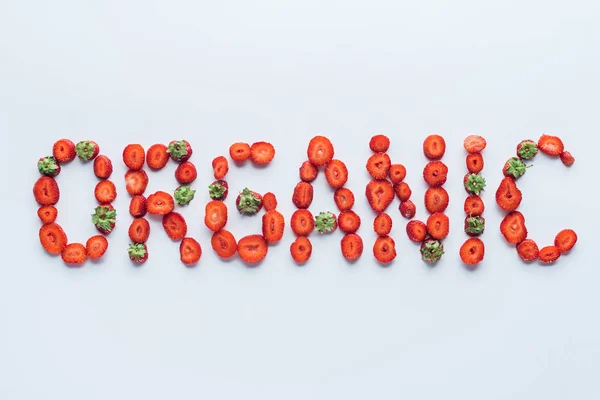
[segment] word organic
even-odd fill
[[[111,204],[117,197],[116,185],[110,180],[113,170],[111,158],[100,154],[100,145],[90,140],[74,143],[66,138],[54,143],[51,156],[41,157],[38,162],[38,170],[42,176],[34,183],[33,194],[39,206],[38,215],[42,223],[39,233],[40,243],[48,253],[59,255],[68,266],[81,266],[88,258],[95,259],[104,256],[109,244],[107,239],[117,223],[117,212]],[[442,161],[447,146],[441,135],[430,135],[423,141],[423,153],[429,161],[424,167],[422,176],[429,187],[424,195],[424,206],[430,214],[426,221],[413,220],[417,207],[411,199],[412,191],[405,179],[407,170],[402,164],[393,163],[388,153],[390,138],[380,134],[372,137],[368,145],[373,153],[366,162],[366,169],[372,178],[365,188],[366,199],[374,212],[373,229],[377,236],[372,250],[374,258],[384,266],[396,259],[395,240],[391,237],[392,217],[386,212],[395,198],[399,199],[399,213],[408,220],[406,231],[409,240],[418,243],[422,260],[433,265],[445,255],[443,241],[450,233],[450,221],[445,212],[449,203],[449,194],[443,187],[447,179],[448,168]],[[196,197],[196,190],[191,186],[197,177],[197,169],[191,159],[193,152],[191,144],[185,140],[176,140],[166,144],[155,144],[146,149],[139,144],[128,144],[123,151],[122,160],[128,169],[124,177],[126,190],[131,197],[129,213],[133,218],[128,231],[131,240],[127,253],[133,263],[142,264],[148,260],[149,252],[146,243],[150,233],[150,223],[145,217],[147,213],[162,216],[162,225],[169,238],[180,243],[180,259],[183,264],[193,267],[202,257],[202,247],[198,241],[187,235],[187,221],[174,208],[188,206]],[[291,257],[298,265],[308,262],[312,255],[311,233],[330,234],[339,228],[344,234],[340,246],[343,257],[352,263],[363,255],[363,241],[358,232],[361,226],[361,217],[353,211],[355,193],[347,186],[348,170],[344,162],[336,158],[333,143],[325,136],[316,136],[308,143],[307,158],[299,168],[299,183],[295,186],[291,199],[297,209],[290,218],[290,226],[296,237],[290,248]],[[211,162],[215,180],[208,188],[204,224],[212,232],[211,247],[220,258],[228,259],[236,255],[250,265],[261,262],[267,256],[269,246],[282,240],[286,226],[285,217],[277,210],[278,200],[274,193],[261,194],[247,188],[238,193],[235,202],[237,212],[252,216],[262,212],[262,232],[236,239],[232,232],[226,229],[229,209],[224,202],[230,191],[226,178],[230,168],[229,158],[218,156]],[[541,153],[560,159],[565,166],[571,166],[575,160],[558,137],[543,134],[538,141],[524,140],[517,144],[515,155],[508,159],[503,168],[504,177],[495,194],[496,204],[507,212],[499,228],[507,243],[515,245],[519,257],[526,262],[552,263],[571,250],[577,241],[577,234],[569,228],[557,233],[554,244],[540,248],[528,235],[524,215],[517,210],[523,197],[516,183],[531,166],[526,163]],[[57,178],[63,165],[77,158],[93,164],[93,172],[99,180],[94,191],[98,205],[94,208],[91,220],[99,232],[84,243],[71,243],[57,221],[60,194]],[[463,180],[467,196],[464,202],[464,231],[468,238],[460,248],[459,255],[467,267],[473,268],[485,258],[485,243],[479,238],[485,231],[484,204],[481,194],[486,189],[486,181],[481,173],[484,167],[483,152],[488,143],[482,136],[471,135],[464,140],[467,172]],[[229,149],[229,157],[237,167],[248,161],[260,165],[268,165],[275,156],[275,147],[266,141],[252,144],[234,142]],[[161,170],[171,160],[178,164],[174,176],[179,186],[172,192],[159,191],[145,196],[149,178],[143,167]],[[314,194],[312,183],[321,172],[334,190],[333,196],[339,215],[328,210],[314,214],[309,210]]]

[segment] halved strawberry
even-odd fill
[[[167,152],[174,161],[179,162],[184,162],[188,160],[191,156],[193,152],[191,146],[187,140],[181,140],[177,141],[171,141],[167,147]]]
[[[427,235],[427,226],[422,221],[416,220],[412,220],[407,223],[406,228],[407,236],[411,241],[420,243],[424,241]]]
[[[539,260],[543,263],[553,263],[560,258],[561,254],[561,252],[559,248],[555,246],[546,246],[539,250],[539,255],[538,253]]]
[[[380,213],[374,220],[374,225],[373,223],[375,233],[379,236],[384,236],[388,235],[391,231],[393,224],[392,218],[388,214],[384,213]],[[341,227],[341,222],[340,225]]]
[[[432,161],[427,164],[424,168],[423,173],[423,177],[426,183],[430,186],[442,186],[446,182],[447,178],[448,168],[443,162],[439,161]]]
[[[506,162],[503,168],[503,172],[504,176],[511,177],[517,179],[525,174],[527,168],[532,167],[526,165],[521,159],[516,157],[512,157]]]
[[[102,204],[107,203],[112,203],[116,199],[117,195],[116,187],[112,181],[108,180],[101,180],[96,186],[94,190],[94,194],[98,202]]]
[[[250,156],[251,152],[251,148],[249,144],[241,142],[239,142],[231,145],[229,149],[229,153],[231,158],[236,162],[240,163],[246,161]]]
[[[264,194],[263,199],[263,204],[266,211],[270,211],[275,210],[278,204],[278,202],[276,196],[272,192],[268,192]]]
[[[315,230],[322,234],[334,232],[338,226],[336,215],[328,211],[326,212],[320,212],[315,218]]]
[[[478,173],[482,171],[484,167],[484,161],[483,157],[481,153],[471,153],[473,154],[468,154],[466,157],[466,165],[469,172],[474,173]]]
[[[164,215],[169,213],[173,211],[174,207],[174,200],[172,196],[168,193],[161,191],[157,191],[157,192],[148,196],[147,201],[147,209],[148,213],[158,215]]]
[[[346,188],[340,188],[335,191],[334,196],[334,200],[337,206],[340,211],[345,211],[349,210],[353,207],[355,202],[355,198],[353,193],[350,189]]]
[[[394,191],[396,195],[401,202],[408,201],[412,195],[412,191],[409,185],[405,182],[401,182],[393,186]]]
[[[148,253],[147,246],[142,243],[130,243],[128,249],[128,254],[131,261],[138,264],[142,264],[147,261],[148,257]]]
[[[100,235],[96,235],[91,237],[87,240],[85,248],[86,248],[86,252],[87,256],[91,259],[98,259],[104,255],[108,248],[108,240],[104,236]]]
[[[264,239],[269,243],[275,243],[281,240],[283,236],[285,228],[285,219],[282,214],[275,210],[272,210],[265,213],[262,218],[262,230]]]
[[[124,164],[131,170],[140,170],[144,166],[145,160],[145,152],[143,147],[139,144],[129,144],[124,148],[122,156]]]
[[[293,213],[290,222],[290,226],[295,234],[299,236],[307,236],[311,234],[315,229],[314,218],[311,212],[306,209],[299,209]]]
[[[395,241],[389,236],[379,236],[376,240],[373,247],[373,253],[375,258],[381,263],[389,263],[395,259],[397,254],[395,247]]]
[[[338,223],[341,230],[346,233],[355,233],[359,228],[361,224],[361,220],[360,216],[353,211],[346,211],[339,214],[338,219]]]
[[[86,248],[83,244],[79,243],[72,243],[68,244],[62,252],[61,255],[63,261],[71,266],[78,266],[83,263],[84,263],[87,257]]]
[[[442,213],[434,213],[429,216],[427,223],[427,230],[430,236],[435,239],[441,240],[448,236],[449,232],[449,217]]]
[[[318,174],[318,169],[309,161],[304,161],[300,168],[299,169],[299,175],[301,180],[305,182],[311,182],[315,180]]]
[[[449,202],[449,197],[448,193],[444,188],[440,187],[429,187],[425,193],[424,199],[424,203],[426,208],[430,213],[443,212],[447,209]]]
[[[482,214],[485,210],[485,206],[480,196],[474,195],[470,195],[465,199],[464,206],[464,210],[467,215],[472,216],[477,216]]]
[[[524,140],[517,145],[517,156],[522,159],[526,160],[531,159],[536,156],[538,152],[537,143],[532,140]]]
[[[209,187],[209,197],[214,200],[224,201],[227,197],[229,191],[229,187],[227,182],[223,180],[217,180],[212,183]]]
[[[53,155],[56,160],[60,163],[67,163],[71,161],[76,157],[75,144],[70,140],[66,139],[62,139],[53,144]]]
[[[543,134],[538,141],[537,146],[539,150],[548,155],[553,156],[559,156],[564,150],[564,145],[561,139],[555,136]]]
[[[187,224],[183,216],[176,212],[171,212],[163,216],[162,223],[164,229],[168,237],[176,241],[183,239],[187,233]]]
[[[169,159],[168,147],[163,144],[154,144],[148,148],[146,155],[146,160],[148,167],[154,170],[159,170],[165,167]]]
[[[290,253],[292,257],[296,263],[302,264],[306,262],[310,259],[312,252],[312,245],[309,239],[302,236],[295,239],[295,241],[291,244],[290,249]]]
[[[271,162],[275,156],[275,150],[274,146],[270,143],[266,142],[257,142],[252,144],[250,153],[250,157],[253,162],[260,165],[264,165]]]
[[[39,230],[39,239],[42,246],[48,253],[55,254],[60,254],[64,250],[67,245],[68,241],[67,236],[61,226],[55,223],[50,223],[42,226]]]
[[[216,180],[220,180],[224,179],[227,174],[229,170],[229,164],[227,159],[223,156],[219,156],[212,160],[212,166],[214,174],[214,177]]]
[[[483,242],[478,238],[468,238],[463,244],[460,249],[459,253],[462,261],[466,264],[471,265],[475,265],[479,263],[483,260],[485,253],[485,247]]]
[[[578,237],[575,231],[571,229],[564,229],[557,234],[554,241],[554,245],[560,249],[561,253],[564,253],[570,251],[576,243],[578,239]]]
[[[389,149],[390,143],[390,139],[386,136],[382,134],[379,134],[374,136],[370,139],[369,148],[375,153],[381,153],[385,152]]]
[[[499,206],[503,209],[507,211],[513,211],[517,209],[521,202],[522,198],[522,193],[518,188],[514,179],[509,177],[505,177],[500,183],[495,195],[496,201]]]
[[[438,240],[432,239],[428,239],[423,242],[420,247],[421,257],[424,262],[431,264],[437,263],[442,257],[444,253],[444,247],[442,243]]]
[[[309,143],[307,151],[307,155],[310,162],[317,167],[325,165],[333,159],[335,153],[333,145],[329,139],[323,136],[314,136]]]
[[[144,243],[148,240],[150,233],[150,224],[145,218],[141,217],[142,218],[137,218],[132,221],[128,230],[128,235],[132,242],[137,243]]]
[[[213,249],[219,257],[224,258],[229,258],[233,256],[237,251],[238,246],[234,236],[228,230],[222,229],[213,234],[211,240],[211,245]]]
[[[425,157],[431,160],[438,160],[442,158],[445,152],[446,146],[445,140],[442,136],[434,134],[427,137],[424,141],[423,146],[423,150]]]
[[[366,164],[366,169],[371,176],[375,179],[383,179],[387,178],[391,165],[391,160],[389,156],[385,153],[376,153],[369,157]]]
[[[350,261],[354,261],[360,258],[363,252],[364,248],[362,238],[358,234],[350,233],[345,235],[342,239],[340,243],[341,249],[342,254],[346,260]]]
[[[525,219],[522,213],[514,211],[507,214],[500,224],[500,230],[506,240],[510,243],[517,244],[521,242],[526,239],[527,235],[527,229],[525,223]]]
[[[526,262],[530,262],[538,259],[539,251],[538,244],[537,246],[536,242],[530,239],[526,239],[519,243],[516,248],[519,256],[522,260]]]
[[[60,197],[60,193],[58,185],[54,178],[42,176],[35,183],[33,189],[33,193],[36,201],[41,205],[53,205],[58,202]]]
[[[94,159],[99,153],[99,147],[97,143],[93,141],[79,141],[75,147],[76,155],[83,161],[89,161]]]
[[[110,158],[104,155],[100,155],[95,158],[93,166],[94,174],[100,179],[108,179],[111,175],[113,171],[113,167]]]
[[[400,213],[404,218],[409,219],[413,218],[416,214],[416,206],[411,200],[408,200],[401,202],[399,208]]]
[[[485,218],[480,216],[469,216],[465,218],[464,227],[465,232],[470,236],[478,236],[484,233],[485,227]]]
[[[336,189],[341,187],[347,182],[348,178],[348,171],[346,165],[341,161],[336,159],[332,159],[326,166],[324,170],[326,179],[330,186]]]
[[[102,204],[94,209],[94,214],[91,214],[92,222],[98,230],[106,235],[110,234],[114,228],[116,224],[116,219],[117,215],[116,211],[112,205],[108,204]]]
[[[293,192],[292,201],[294,205],[298,208],[303,209],[307,209],[313,201],[314,191],[313,187],[310,183],[304,182],[299,182],[295,187]]]
[[[486,185],[486,180],[479,174],[467,173],[464,177],[463,181],[465,189],[469,194],[473,194],[478,195],[485,189]]]
[[[176,169],[174,174],[177,181],[181,184],[187,184],[191,183],[196,180],[197,176],[197,171],[195,166],[192,162],[188,161],[184,161],[179,164]]]
[[[370,206],[374,211],[379,213],[385,211],[394,199],[394,189],[392,185],[389,181],[385,180],[376,180],[374,179],[369,182],[366,187],[365,194],[367,199]]]
[[[177,204],[184,206],[189,204],[194,198],[196,190],[192,190],[189,185],[180,185],[174,192],[174,199]]]
[[[253,215],[257,213],[262,209],[263,205],[262,196],[259,194],[245,187],[242,192],[241,191],[236,200],[236,204],[238,211],[242,214]]]
[[[129,209],[130,214],[134,217],[142,217],[146,215],[147,209],[147,202],[146,198],[142,195],[136,195],[131,198]]]
[[[268,244],[266,240],[260,235],[249,235],[242,238],[238,241],[238,254],[242,260],[248,263],[257,263],[263,260],[267,256],[268,252]]]
[[[127,192],[132,196],[136,195],[140,195],[144,193],[147,187],[149,181],[148,176],[143,169],[136,171],[130,170],[125,174],[126,188]]]
[[[202,249],[200,244],[194,239],[190,237],[186,237],[181,240],[179,251],[180,249],[180,259],[182,263],[188,266],[192,265],[198,262],[202,255]]]
[[[397,184],[401,182],[405,179],[406,175],[406,168],[401,164],[391,164],[389,170],[389,175],[390,179],[393,184]]]
[[[207,228],[215,232],[216,232],[224,228],[227,223],[228,219],[228,208],[222,201],[214,200],[206,204],[205,209],[205,215],[204,222]]]
[[[575,159],[569,151],[563,151],[560,155],[561,162],[566,166],[570,166],[574,164],[575,160]]]
[[[54,223],[58,215],[58,211],[55,206],[49,205],[47,206],[42,206],[38,209],[37,214],[39,218],[43,224],[49,224]]]
[[[475,135],[471,135],[466,137],[463,144],[466,151],[470,153],[478,153],[485,149],[487,144],[486,139],[481,136]]]
[[[61,168],[59,164],[56,159],[52,156],[48,157],[44,157],[39,159],[37,166],[38,166],[38,170],[40,174],[46,176],[53,177],[57,176],[60,172]]]

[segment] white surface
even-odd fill
[[[0,263],[0,399],[270,399],[458,398],[465,399],[598,399],[600,328],[597,317],[599,269],[596,261],[598,124],[600,10],[595,1],[416,2],[376,3],[304,1],[221,4],[184,1],[126,1],[88,2],[59,0],[0,3],[0,122],[5,170],[2,187],[3,230]],[[318,132],[329,135],[350,170],[349,187],[356,192],[366,250],[360,263],[348,266],[337,250],[341,234],[314,239],[314,256],[305,268],[290,263],[291,230],[258,269],[217,260],[202,221],[212,158],[225,153],[232,141],[270,140],[278,147],[275,162],[264,171],[247,166],[228,175],[234,192],[246,185],[260,192],[273,189],[288,220],[293,210],[290,198],[309,138]],[[48,154],[54,141],[63,136],[77,140],[94,138],[114,162],[119,220],[104,261],[76,271],[44,253],[37,240],[38,222],[31,193],[38,157]],[[424,218],[421,142],[430,131],[446,137],[452,233],[445,243],[448,253],[434,270],[422,264],[416,247],[406,237],[396,201],[391,208],[399,257],[390,268],[379,267],[371,257],[373,215],[364,198],[369,137],[380,131],[392,137],[391,157],[405,164],[420,218]],[[193,160],[200,169],[197,198],[184,212],[192,235],[200,240],[205,253],[198,268],[188,270],[178,261],[178,244],[170,242],[155,220],[149,244],[151,261],[135,269],[125,256],[129,215],[120,154],[127,143],[151,143],[188,138],[195,149]],[[578,160],[570,170],[542,155],[520,183],[525,195],[522,207],[532,237],[545,246],[561,228],[570,227],[579,232],[579,244],[553,267],[522,264],[497,230],[502,215],[494,205],[494,192],[501,178],[501,167],[521,138],[537,138],[543,131],[560,135]],[[461,140],[472,131],[488,138],[484,173],[489,183],[485,261],[475,273],[463,269],[457,251],[462,241],[464,153]],[[94,204],[92,167],[73,162],[60,175],[59,219],[72,241],[83,241],[95,231],[88,219]],[[175,187],[173,163],[160,173],[152,173],[148,193]],[[312,211],[335,207],[322,176]],[[260,231],[259,218],[242,226],[236,215],[228,225],[237,236]]]

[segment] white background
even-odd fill
[[[437,399],[599,399],[600,348],[597,190],[600,9],[595,1],[511,1],[283,2],[122,1],[94,2],[56,0],[0,2],[0,133],[3,153],[0,277],[0,399],[347,399],[382,398]],[[214,255],[202,220],[211,176],[210,161],[236,141],[271,140],[278,152],[269,168],[232,168],[228,177],[234,193],[247,186],[260,192],[274,191],[288,220],[293,210],[290,198],[309,138],[318,133],[329,135],[350,171],[349,187],[356,193],[366,251],[359,263],[347,264],[338,251],[342,234],[313,238],[313,257],[305,267],[295,266],[289,257],[290,229],[261,266],[250,269],[238,261],[222,262]],[[119,222],[104,260],[75,270],[43,252],[38,240],[39,223],[31,190],[37,176],[36,163],[60,137],[96,140],[114,163]],[[424,219],[421,140],[434,131],[447,138],[451,229],[445,258],[433,269],[421,263],[417,247],[407,240],[397,201],[390,208],[399,258],[385,269],[372,260],[372,214],[364,197],[369,138],[380,131],[392,137],[392,160],[406,164],[419,218]],[[196,269],[187,269],[179,262],[178,245],[167,238],[159,222],[153,219],[149,262],[137,269],[127,259],[128,198],[123,181],[122,148],[129,143],[150,144],[183,138],[190,140],[199,174],[196,200],[182,212],[205,253]],[[552,267],[523,264],[497,230],[502,216],[493,200],[503,164],[521,139],[538,137],[543,131],[561,136],[578,161],[568,170],[558,160],[540,156],[519,184],[525,195],[522,205],[531,236],[541,245],[551,244],[557,231],[570,226],[580,234],[576,248]],[[474,273],[463,268],[457,253],[462,241],[464,152],[461,140],[472,132],[486,136],[487,220],[485,260]],[[62,193],[58,220],[73,241],[83,241],[96,232],[88,218],[94,206],[92,166],[76,161],[65,167],[58,179]],[[175,189],[173,162],[163,172],[150,174],[149,192]],[[260,231],[260,220],[232,216],[228,226],[238,237]],[[335,208],[330,191],[321,175],[312,212]]]

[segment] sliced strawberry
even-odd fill
[[[58,185],[54,178],[42,176],[35,183],[33,189],[33,193],[36,201],[41,205],[53,205],[58,202],[60,197],[60,193]]]
[[[293,213],[290,222],[290,226],[295,234],[299,236],[307,236],[311,234],[315,229],[314,218],[311,212],[306,209],[299,209]]]
[[[61,139],[56,142],[53,146],[53,155],[56,160],[60,163],[67,163],[71,161],[76,157],[75,144],[71,140],[65,139]]]
[[[406,175],[406,168],[401,164],[391,164],[389,170],[389,176],[391,181],[394,185],[399,183],[401,182],[405,179]]]
[[[86,251],[86,247],[82,244],[78,243],[72,243],[67,245],[61,254],[63,261],[71,266],[78,266],[83,263],[84,263],[87,257]]]
[[[502,221],[500,226],[500,230],[506,240],[510,243],[517,244],[521,242],[526,239],[527,235],[527,229],[525,223],[525,219],[522,213],[516,211],[508,213]]]
[[[345,211],[349,210],[353,207],[355,202],[355,198],[353,193],[350,189],[346,188],[340,188],[335,191],[334,196],[334,200],[337,206],[340,211]]]
[[[409,200],[412,194],[412,191],[409,185],[405,182],[401,182],[393,186],[394,191],[396,195],[401,202],[404,202]]]
[[[299,170],[300,179],[305,182],[311,182],[315,180],[318,174],[318,169],[309,161],[304,161]]]
[[[245,187],[242,192],[241,191],[236,200],[236,206],[238,210],[241,214],[253,215],[257,213],[262,209],[263,205],[262,196],[259,194]]]
[[[559,248],[555,246],[546,246],[539,250],[539,255],[538,253],[539,260],[543,263],[553,263],[560,258],[561,254],[561,252]]]
[[[350,261],[354,261],[360,258],[363,252],[364,248],[362,238],[357,234],[353,233],[349,233],[344,236],[341,241],[340,245],[342,254],[346,260]]]
[[[338,219],[338,223],[341,230],[346,233],[355,233],[359,228],[361,224],[361,220],[360,216],[353,211],[346,211],[339,214]]]
[[[562,254],[563,253],[570,251],[576,243],[578,239],[576,232],[570,229],[566,229],[559,232],[556,236],[554,241],[554,245],[559,248]]]
[[[147,187],[149,181],[148,176],[144,170],[132,171],[134,170],[130,170],[125,174],[126,188],[127,192],[132,196],[136,195],[140,195],[144,193]]]
[[[430,236],[435,239],[441,240],[448,236],[449,232],[449,218],[445,214],[441,213],[435,213],[430,215],[427,221],[427,230]]]
[[[485,227],[485,218],[480,216],[469,216],[465,218],[464,227],[465,232],[470,236],[478,236],[484,233]]]
[[[250,159],[256,164],[261,165],[269,164],[275,156],[275,150],[274,146],[270,143],[266,142],[257,142],[251,145]]]
[[[95,158],[93,166],[94,174],[100,179],[108,179],[111,175],[113,171],[113,167],[110,158],[104,155],[100,155]]]
[[[503,172],[504,176],[511,177],[514,179],[518,179],[525,174],[527,168],[532,167],[526,165],[521,159],[516,157],[513,157],[507,160],[503,168]]]
[[[503,209],[507,211],[513,211],[517,209],[521,202],[522,198],[522,193],[518,188],[514,179],[509,177],[505,177],[501,182],[496,192],[495,196],[497,204]]]
[[[416,220],[412,220],[407,223],[406,228],[407,236],[411,241],[420,243],[424,241],[427,235],[427,226],[422,221]]]
[[[128,232],[129,237],[133,243],[144,243],[148,240],[150,233],[150,224],[144,217],[134,219],[130,225]]]
[[[423,146],[423,150],[425,157],[431,160],[438,160],[442,158],[445,152],[446,146],[445,140],[442,136],[433,134],[427,137],[424,141]]]
[[[227,182],[223,180],[217,180],[212,183],[209,187],[209,197],[214,200],[218,200],[223,201],[226,199],[229,192],[229,187]]]
[[[484,210],[485,210],[485,206],[480,196],[474,195],[470,195],[465,199],[464,206],[464,210],[467,215],[472,216],[477,216],[483,214]]]
[[[304,182],[299,182],[294,189],[292,200],[293,204],[298,208],[303,209],[307,209],[313,201],[314,191],[313,187],[310,183]]]
[[[332,213],[327,211],[328,212],[320,212],[315,218],[315,230],[322,234],[334,232],[338,226],[336,215]]]
[[[384,264],[389,263],[395,259],[397,254],[395,248],[395,241],[391,237],[387,236],[379,236],[376,240],[373,247],[373,252],[374,256],[379,262]]]
[[[124,164],[131,170],[140,170],[144,166],[145,160],[145,152],[143,147],[139,144],[130,144],[125,147],[122,155]]]
[[[214,177],[216,180],[220,180],[224,179],[227,174],[229,170],[229,165],[228,161],[225,157],[221,156],[219,156],[212,160],[212,166],[214,174]]]
[[[467,173],[464,177],[463,181],[465,189],[469,194],[479,195],[483,191],[485,190],[486,184],[486,180],[479,174]]]
[[[384,179],[388,176],[391,165],[391,160],[389,156],[385,153],[377,153],[368,158],[366,165],[366,168],[369,174],[375,179]]]
[[[202,256],[202,252],[201,245],[194,239],[190,237],[184,237],[180,244],[180,259],[185,266],[190,266],[198,262]]]
[[[241,142],[239,142],[231,145],[229,149],[229,153],[231,158],[236,162],[240,163],[246,161],[250,157],[251,153],[251,148],[249,144]]]
[[[148,167],[154,170],[159,170],[166,166],[169,159],[169,155],[167,146],[160,144],[154,144],[148,148],[146,155],[146,160]]]
[[[49,224],[54,223],[58,215],[58,210],[53,206],[49,205],[47,206],[43,206],[38,209],[37,214],[39,218],[43,224]]]
[[[430,186],[435,186],[435,187],[443,185],[447,179],[448,168],[443,162],[439,161],[433,161],[428,163],[425,167],[423,171],[423,177],[426,183]]]
[[[366,187],[365,194],[369,204],[374,211],[378,213],[384,212],[394,199],[394,189],[392,185],[389,181],[385,180],[371,180]]]
[[[438,262],[442,257],[444,253],[444,246],[439,240],[429,239],[423,242],[420,247],[421,257],[423,261],[430,264],[434,264]]]
[[[177,167],[175,171],[175,179],[181,184],[189,184],[196,180],[197,176],[197,171],[195,165],[189,161],[185,161],[180,163]]]
[[[522,159],[526,160],[531,159],[536,156],[538,152],[537,143],[532,140],[523,140],[517,147],[517,156]]]
[[[370,139],[369,148],[375,153],[383,153],[388,151],[390,144],[390,139],[386,136],[382,134],[379,134],[374,136]]]
[[[306,262],[310,259],[312,252],[312,245],[310,241],[307,237],[297,237],[290,247],[290,253],[292,257],[296,263],[302,264]]]
[[[468,154],[466,157],[466,164],[467,168],[470,173],[479,173],[483,170],[484,166],[484,161],[483,157],[481,153],[471,153],[473,154]]]
[[[384,213],[380,213],[374,220],[374,225],[373,223],[375,233],[379,236],[384,236],[388,235],[391,231],[393,223],[392,218],[388,214]],[[341,220],[341,213],[340,218]],[[341,228],[341,222],[340,225]]]
[[[310,162],[317,167],[325,165],[330,162],[333,158],[335,153],[334,148],[330,140],[323,136],[314,136],[309,143],[307,151],[307,155]]]
[[[94,214],[92,214],[92,222],[98,230],[106,235],[110,234],[114,228],[116,224],[116,219],[117,215],[116,211],[112,205],[108,204],[102,204],[94,209]]]
[[[536,242],[530,239],[526,239],[519,243],[516,248],[519,256],[522,260],[526,262],[530,262],[538,259],[539,251],[538,244],[537,246]]]
[[[146,198],[142,195],[133,196],[130,202],[129,210],[130,214],[134,217],[142,217],[146,215],[147,209],[147,202]]]
[[[178,141],[171,141],[167,148],[167,152],[170,156],[175,162],[184,162],[188,160],[191,156],[193,152],[192,148],[188,141],[184,140],[180,140]]]
[[[205,215],[204,222],[207,228],[215,232],[216,232],[224,228],[227,223],[228,219],[228,208],[222,201],[214,200],[205,205]]]
[[[173,211],[174,207],[174,198],[168,193],[159,191],[147,197],[147,209],[148,213],[158,215],[164,215],[169,213]]]
[[[108,180],[102,180],[95,186],[94,194],[97,200],[100,204],[111,203],[116,199],[117,195],[116,187],[112,181]]]
[[[264,194],[263,199],[263,204],[266,211],[270,211],[275,210],[278,204],[277,198],[276,198],[275,194],[271,193],[272,192],[268,192]]]
[[[563,151],[560,155],[561,162],[567,167],[573,165],[575,161],[575,159],[570,152],[566,151]]]
[[[400,213],[404,218],[409,219],[413,218],[416,214],[416,206],[411,200],[408,200],[401,202],[399,208]]]
[[[334,159],[329,162],[326,166],[324,171],[326,179],[330,186],[335,189],[340,188],[347,182],[348,178],[348,171],[346,165],[342,161]]]
[[[238,254],[242,260],[248,263],[257,263],[263,260],[267,256],[268,252],[268,244],[266,240],[260,235],[249,235],[240,239],[238,243]]]
[[[108,240],[104,236],[100,235],[96,235],[91,237],[87,240],[85,248],[86,248],[86,252],[87,256],[91,259],[98,259],[104,255],[108,248]]]
[[[138,264],[142,264],[146,262],[148,258],[148,250],[146,245],[142,243],[131,243],[128,248],[128,254],[131,261]]]
[[[194,198],[196,191],[191,189],[189,185],[180,185],[174,192],[174,199],[177,204],[184,206],[189,204]],[[226,197],[227,190],[224,195]]]
[[[543,134],[538,141],[537,146],[539,150],[548,155],[553,156],[559,156],[564,150],[564,145],[561,139],[555,136]]]
[[[60,254],[64,250],[67,245],[68,241],[67,236],[61,226],[55,223],[50,223],[42,226],[39,231],[39,239],[42,246],[48,253],[55,254]]]
[[[176,241],[183,239],[187,233],[187,224],[183,216],[176,212],[170,212],[172,213],[165,214],[162,221],[163,227],[168,237]]]
[[[486,139],[481,136],[475,135],[471,135],[466,137],[463,144],[466,151],[470,153],[477,153],[481,152],[485,148],[487,144]]]
[[[460,249],[459,253],[462,260],[465,264],[471,265],[475,265],[479,263],[484,259],[485,251],[485,247],[483,242],[478,238],[468,238],[463,244]]]
[[[236,241],[233,235],[228,231],[224,229],[219,230],[221,231],[215,232],[212,236],[211,241],[211,245],[213,249],[219,257],[224,258],[229,258],[233,256],[237,251],[238,246]]]
[[[52,177],[56,176],[60,173],[61,169],[60,165],[57,161],[52,155],[48,157],[43,157],[39,159],[37,166],[39,171],[41,175]]]
[[[99,153],[99,147],[97,143],[93,141],[80,141],[75,147],[76,155],[83,161],[90,161],[94,159]]]
[[[275,210],[272,210],[265,213],[262,218],[262,230],[264,239],[269,243],[274,243],[279,242],[282,238],[284,233],[285,227],[285,219],[282,214]]]
[[[426,208],[430,213],[443,212],[447,209],[449,202],[449,197],[448,193],[444,188],[440,187],[431,187],[427,189],[424,198],[424,203]]]

